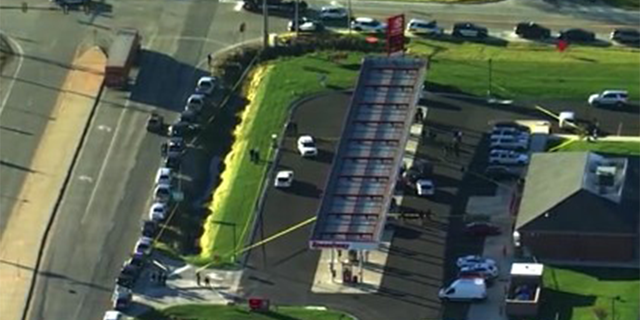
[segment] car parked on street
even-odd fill
[[[529,127],[520,124],[516,122],[510,121],[498,121],[493,123],[493,129],[491,130],[516,130],[516,131],[529,133],[530,131]]]
[[[315,140],[311,135],[303,135],[298,138],[297,143],[297,148],[299,152],[302,157],[312,157],[317,156],[318,152]]]
[[[551,30],[541,25],[534,22],[522,22],[517,24],[514,30],[515,34],[522,38],[529,39],[548,39],[551,35]]]
[[[291,187],[293,183],[293,179],[294,175],[293,171],[287,170],[283,171],[279,171],[276,176],[274,183],[275,188],[287,188]]]
[[[529,159],[528,155],[524,153],[518,152],[513,150],[497,149],[491,149],[489,155],[489,164],[514,165],[524,165],[528,163]]]
[[[157,170],[156,176],[154,181],[156,185],[159,184],[171,184],[172,180],[172,172],[170,168],[164,167],[162,167]]]
[[[319,15],[320,19],[326,20],[335,19],[346,19],[348,16],[348,12],[346,8],[345,7],[333,6],[325,6],[320,9]]]
[[[456,37],[474,38],[481,39],[488,37],[488,28],[480,26],[473,23],[467,22],[462,23],[456,23],[453,28],[452,35]]]
[[[212,94],[219,85],[220,81],[218,77],[210,76],[205,76],[200,78],[197,82],[197,84],[195,90],[196,94],[199,94],[209,96]]]
[[[134,250],[134,254],[137,254],[147,256],[151,254],[152,250],[152,245],[153,239],[148,237],[141,237],[136,243]]]
[[[436,21],[434,20],[429,21],[425,20],[415,19],[411,19],[407,25],[406,30],[407,32],[419,35],[429,35],[438,36],[444,34],[444,29],[438,26]]]
[[[158,225],[156,221],[152,220],[144,220],[141,227],[141,232],[142,236],[151,238],[155,237],[158,231]]]
[[[155,187],[153,194],[154,200],[158,202],[167,203],[171,200],[172,190],[171,191],[171,186],[166,184],[160,184]]]
[[[561,31],[558,38],[559,39],[571,42],[582,42],[586,43],[595,41],[596,39],[595,33],[590,31],[578,28],[572,28],[574,29],[569,29]]]
[[[628,101],[628,92],[623,90],[606,90],[602,92],[590,95],[588,99],[588,103],[592,106],[596,107],[603,106],[611,106],[622,107],[626,105]]]
[[[113,310],[109,310],[111,311],[106,311],[104,315],[103,320],[124,320],[124,316],[121,312]]]
[[[462,278],[454,280],[449,286],[440,289],[438,293],[439,298],[444,301],[460,301],[464,302],[469,301],[481,301],[487,299],[487,291],[486,284],[483,278]]]
[[[119,311],[125,311],[130,305],[132,301],[132,293],[130,289],[125,287],[120,286],[116,286],[116,287],[112,296],[112,306],[114,310]]]
[[[387,27],[385,23],[383,23],[375,19],[366,17],[361,17],[354,19],[351,23],[351,29],[359,32],[370,33],[380,33],[385,32]]]
[[[467,235],[480,237],[498,235],[502,233],[499,227],[490,223],[486,222],[472,222],[465,225],[465,232]]]
[[[529,135],[529,129],[526,127],[521,127],[511,126],[513,127],[504,126],[500,127],[496,126],[490,131],[491,136],[523,136],[528,137]]]
[[[636,29],[626,28],[620,28],[615,30],[610,34],[610,39],[617,42],[625,44],[640,44],[640,31]]]
[[[149,219],[153,221],[162,221],[166,219],[167,209],[166,203],[156,202],[151,205],[151,206],[149,210]]]
[[[206,97],[204,94],[200,94],[196,93],[189,96],[186,103],[185,110],[193,110],[198,113],[201,112],[206,104]]]
[[[318,21],[312,20],[306,17],[301,17],[298,21],[298,27],[300,32],[319,32],[324,30],[325,29],[323,24],[322,23]],[[295,31],[295,26],[294,24],[295,20],[291,20],[288,24],[288,29],[291,33]]]
[[[482,256],[478,255],[466,255],[468,256],[464,256],[457,258],[456,263],[457,267],[461,268],[465,266],[479,264],[481,264],[496,265],[496,261],[492,259],[486,258]]]

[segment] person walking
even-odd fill
[[[210,286],[210,282],[209,278],[205,275],[204,279],[204,283],[206,287],[209,287]]]
[[[201,284],[201,279],[200,272],[196,272],[195,274],[196,276],[196,280],[197,286],[200,286]]]
[[[207,56],[207,62],[209,67],[211,67],[212,63],[213,57],[211,53],[210,52]]]

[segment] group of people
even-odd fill
[[[200,272],[196,272],[196,282],[198,286],[201,286],[201,283],[204,282],[204,285],[208,287],[209,285],[210,287],[210,281],[209,277],[205,276],[204,275],[204,279],[202,279],[202,276]]]

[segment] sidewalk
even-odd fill
[[[514,185],[498,187],[495,196],[475,196],[470,198],[467,207],[467,211],[469,215],[488,215],[492,223],[499,225],[502,231],[501,235],[486,238],[483,252],[483,256],[496,260],[499,271],[499,275],[492,285],[488,286],[488,296],[487,300],[481,303],[472,304],[468,313],[468,319],[477,319],[508,320],[505,311],[505,288],[509,283],[509,274],[511,269],[512,257],[512,231],[513,218],[510,213],[510,209],[513,193],[513,189],[517,186]]]
[[[97,48],[92,48],[74,60],[72,64],[75,68],[69,71],[59,95],[49,123],[46,128],[29,168],[29,172],[24,181],[18,198],[24,200],[15,206],[12,211],[4,233],[0,241],[0,283],[3,287],[0,291],[0,308],[3,320],[17,320],[22,318],[28,292],[34,277],[34,273],[44,235],[52,218],[58,200],[82,137],[101,89],[103,78],[102,72],[106,63],[106,56]]]

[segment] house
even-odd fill
[[[590,152],[561,152],[557,153],[535,153],[531,159],[515,225],[514,240],[523,251],[542,261],[548,260],[585,263],[594,262],[609,262],[618,263],[631,262],[638,258],[638,181],[637,158],[610,157]]]

